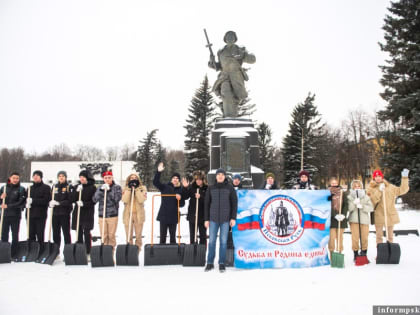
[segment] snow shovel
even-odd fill
[[[127,239],[127,245],[118,245],[116,251],[116,264],[120,266],[139,266],[139,262],[138,257],[139,253],[139,249],[137,245],[130,245],[130,238],[132,235],[131,226],[132,228],[132,213],[135,194],[135,190],[132,186],[130,210],[129,221],[129,225],[128,230],[126,235]]]
[[[331,267],[338,268],[344,268],[344,254],[335,251],[331,253]],[[339,249],[340,245],[340,239],[341,225],[341,221],[338,221],[338,227],[337,246],[337,250]],[[340,201],[339,208],[339,214],[341,214],[342,200],[342,191],[340,188],[340,198],[339,203]]]
[[[225,265],[228,267],[233,267],[234,265],[234,249],[232,231],[232,227],[229,227],[229,238],[232,239],[232,242],[228,242],[227,247],[226,254],[226,258]]]
[[[146,244],[144,248],[145,249],[144,258],[144,265],[181,265],[183,262],[183,260],[185,245],[180,243],[181,236],[180,235],[180,221],[179,200],[177,201],[178,215],[178,244],[153,244],[153,232],[154,224],[153,226],[154,216],[154,198],[158,196],[163,197],[176,197],[176,194],[163,194],[161,195],[153,195],[152,200],[152,219],[151,240],[151,244]]]
[[[84,243],[78,243],[79,238],[80,218],[80,205],[78,205],[77,216],[76,240],[75,244],[66,244],[63,251],[64,257],[65,265],[86,265],[88,264],[86,251],[86,247]],[[82,189],[79,192],[79,202],[81,201]],[[79,187],[83,187],[81,183]]]
[[[384,215],[385,221],[385,234],[387,242],[385,243],[381,243],[377,245],[377,255],[376,264],[399,264],[401,254],[401,250],[399,244],[389,242],[388,239],[387,226],[388,228],[387,219],[387,212],[385,195],[385,191],[384,189],[382,198],[383,198]]]
[[[49,232],[49,236],[48,240],[49,241],[44,243],[44,248],[42,252],[38,258],[35,262],[43,264],[47,264],[52,265],[59,254],[59,247],[57,243],[51,242],[52,221],[53,217],[53,212],[54,208],[53,206],[50,210]],[[52,200],[54,200],[55,185],[53,183],[52,192]]]
[[[93,246],[91,249],[91,267],[114,267],[113,250],[113,246],[109,245],[104,245],[105,226],[106,212],[107,190],[105,190],[104,194],[103,216],[101,242],[101,245],[97,246]]]
[[[197,244],[197,234],[198,216],[198,212],[199,200],[200,199],[196,198],[195,224],[194,236],[194,244],[185,245],[184,253],[183,266],[204,266],[206,261],[206,244]],[[199,189],[197,189],[197,194],[199,193]]]
[[[30,240],[29,241],[30,233],[30,208],[32,207],[28,207],[27,210],[27,241],[19,242],[18,244],[18,248],[16,257],[16,261],[19,262],[34,262],[38,257],[40,249],[40,243],[36,241]],[[30,185],[28,188],[28,197],[30,197],[30,193],[31,187]]]
[[[358,266],[362,266],[370,263],[369,262],[369,261],[366,255],[366,254],[363,253],[362,248],[362,239],[360,221],[360,210],[358,207],[358,216],[359,232],[360,250],[361,250],[359,254],[356,256],[355,265]],[[359,198],[358,196],[358,192],[356,189],[356,197]]]
[[[0,243],[0,263],[10,263],[11,261],[11,246],[9,242],[5,242],[1,240]],[[1,212],[0,227],[0,238],[2,234],[3,222],[4,213],[6,209],[7,208],[3,208]],[[6,196],[2,201],[2,202],[3,207],[6,203],[5,202]],[[6,193],[6,186],[5,184],[3,193],[7,194]]]

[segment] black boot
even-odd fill
[[[357,255],[358,257],[358,251],[354,251],[354,263],[356,260]]]
[[[367,256],[367,250],[362,250],[361,252],[361,256]]]
[[[212,270],[213,268],[214,270],[214,264],[207,264],[204,271],[207,272]]]
[[[226,271],[226,268],[224,264],[220,264],[219,267],[219,271],[222,273]]]

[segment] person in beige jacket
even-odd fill
[[[137,245],[140,252],[142,245],[142,235],[143,225],[145,221],[145,214],[144,203],[147,198],[147,188],[142,183],[138,175],[136,174],[132,174],[127,177],[125,185],[123,192],[122,200],[125,206],[123,214],[123,222],[125,227],[126,235],[129,234],[129,243],[133,245],[133,227],[134,229],[136,238],[135,245]],[[128,232],[129,226],[130,210],[131,204],[132,186],[134,189],[134,196],[133,207],[132,220],[131,231]]]
[[[359,180],[353,180],[351,184],[351,189],[347,197],[348,199],[348,211],[349,215],[348,220],[350,224],[351,233],[352,237],[352,249],[354,253],[354,261],[359,254],[360,240],[361,238],[361,251],[360,255],[365,256],[367,255],[368,243],[369,230],[370,218],[370,213],[373,212],[373,206],[370,198],[363,189],[363,183]]]
[[[376,235],[376,244],[383,243],[383,228],[385,224],[384,205],[383,194],[385,195],[385,199],[387,219],[387,229],[386,233],[388,241],[392,243],[393,241],[393,235],[394,225],[400,222],[399,216],[395,207],[395,200],[398,196],[406,194],[409,190],[408,176],[409,170],[405,168],[402,173],[401,185],[398,187],[394,186],[384,179],[383,173],[379,170],[374,170],[372,177],[373,179],[370,183],[367,189],[367,193],[371,199],[374,208]]]

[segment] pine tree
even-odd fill
[[[184,142],[185,158],[185,170],[187,173],[191,173],[196,170],[200,170],[208,172],[209,168],[209,137],[213,124],[214,113],[213,98],[211,94],[211,88],[209,84],[207,76],[206,75],[199,89],[197,89],[189,107],[189,114],[184,127],[187,131]]]
[[[274,155],[275,151],[273,145],[271,144],[272,140],[272,131],[269,125],[264,122],[258,124],[257,128],[259,143],[260,162],[262,169],[266,172],[274,172]]]
[[[388,103],[386,108],[379,112],[379,119],[391,122],[392,127],[383,134],[386,144],[382,161],[385,172],[391,182],[398,184],[401,178],[400,171],[406,167],[410,169],[410,190],[420,190],[420,68],[420,4],[418,0],[401,0],[396,2],[391,2],[390,14],[384,18],[385,43],[380,43],[381,50],[389,54],[390,58],[385,65],[380,67],[383,73],[381,83],[385,89],[381,96]]]
[[[296,184],[298,174],[301,169],[302,139],[303,137],[303,169],[307,170],[312,176],[316,176],[318,169],[315,164],[315,156],[316,146],[318,139],[321,135],[322,126],[320,116],[314,103],[315,98],[315,94],[309,93],[304,102],[296,105],[292,113],[292,120],[289,124],[289,128],[288,133],[283,140],[283,147],[282,151],[284,158],[284,183],[288,188]]]
[[[156,134],[159,129],[155,129],[147,133],[146,137],[141,141],[137,151],[136,162],[134,166],[135,170],[138,172],[144,183],[147,187],[151,187],[152,183],[154,167],[156,156],[155,152],[157,144]]]

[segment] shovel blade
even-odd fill
[[[10,243],[6,242],[0,241],[0,263],[10,263],[11,261],[11,247]]]
[[[49,242],[48,242],[44,244],[44,249],[42,253],[39,257],[36,262],[43,264],[45,264],[52,265],[59,254],[59,248],[57,244]]]
[[[91,266],[94,267],[109,267],[114,266],[113,253],[113,247],[110,245],[102,245],[98,246],[93,246],[91,249]]]
[[[357,256],[355,261],[355,265],[358,266],[362,266],[370,263],[367,257],[368,256]]]
[[[119,266],[139,266],[138,253],[138,247],[135,245],[126,244],[128,245],[118,245],[116,251],[116,264]]]
[[[75,244],[66,244],[64,247],[63,253],[64,257],[64,261],[66,266],[71,265],[76,265],[75,257],[74,253],[75,251]]]
[[[336,252],[332,252],[331,255],[331,267],[336,268],[344,268],[344,254],[343,254]]]
[[[189,245],[185,245],[184,255],[183,262],[183,266],[204,266],[206,261],[206,245],[202,244],[191,244]]]
[[[86,265],[88,264],[87,257],[86,248],[85,244],[81,243],[77,243],[76,242],[74,251],[75,263],[77,265]]]

